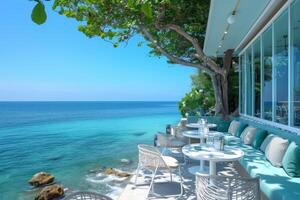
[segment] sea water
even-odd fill
[[[176,102],[0,102],[0,200],[26,200],[33,199],[36,192],[27,182],[36,172],[44,171],[53,174],[56,182],[64,186],[69,191],[95,191],[116,198],[125,186],[127,180],[113,176],[107,176],[102,173],[105,167],[112,167],[122,170],[132,172],[137,166],[137,144],[141,143],[152,144],[154,135],[157,131],[164,131],[167,124],[173,124],[179,122],[179,114]]]

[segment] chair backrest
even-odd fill
[[[260,199],[259,180],[258,178],[244,178],[224,176],[217,176],[197,174],[196,177],[196,191],[198,200],[211,200],[209,199],[220,200],[258,200]]]
[[[144,144],[140,144],[138,145],[139,153],[139,166],[142,167],[150,168],[163,167],[167,167],[167,166],[161,156],[162,156],[161,153],[156,147]]]
[[[73,193],[64,198],[64,200],[112,200],[111,198],[101,194],[90,192],[77,192]]]

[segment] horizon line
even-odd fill
[[[0,104],[2,102],[179,102],[179,100],[0,100]]]

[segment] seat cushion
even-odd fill
[[[236,120],[233,120],[230,124],[230,125],[228,129],[228,133],[234,136],[235,136],[236,133],[240,125],[240,122]]]
[[[168,167],[173,168],[175,168],[179,166],[179,165],[178,161],[174,158],[169,156],[162,156],[162,158]]]
[[[240,143],[241,141],[241,139],[232,135],[228,133],[225,133],[224,135],[225,143],[230,145],[232,143]]]
[[[273,200],[293,200],[300,199],[300,178],[296,177],[292,177],[288,176],[284,169],[272,166],[266,159],[262,152],[251,147],[251,146],[240,143],[241,144],[236,144],[236,147],[242,149],[245,153],[244,157],[240,161],[240,163],[243,167],[248,173],[252,177],[260,177],[260,187],[261,191],[265,194],[268,199]]]
[[[289,176],[294,177],[300,177],[300,146],[294,142],[292,142],[289,146],[283,158],[282,165],[283,163],[283,168]]]
[[[236,131],[235,135],[236,137],[240,137],[245,128],[249,125],[248,124],[243,122],[240,122],[240,124],[237,130]]]
[[[256,149],[260,149],[260,147],[264,140],[267,136],[268,135],[266,131],[262,129],[257,129],[257,131],[255,137],[254,137],[251,145]]]
[[[272,138],[272,139],[268,144],[266,147],[265,152],[266,159],[269,160],[272,165],[276,167],[281,167],[282,165],[282,163],[283,157],[288,147],[289,143],[289,141],[280,137],[276,136]]]
[[[257,132],[257,128],[252,126],[249,126],[245,128],[241,135],[241,139],[243,142],[243,143],[248,145],[252,144],[252,142],[254,139]]]
[[[264,139],[264,140],[261,145],[260,148],[261,151],[264,152],[265,152],[267,146],[270,142],[275,136],[276,135],[270,134]]]
[[[180,140],[174,139],[173,140],[172,139],[170,143],[171,147],[184,147],[182,146],[186,145],[186,143]]]

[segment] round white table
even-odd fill
[[[232,161],[238,160],[244,156],[244,152],[240,149],[228,146],[224,146],[224,151],[216,150],[215,148],[205,144],[188,144],[190,145],[185,145],[182,149],[183,154],[194,160],[205,160],[209,161],[209,174],[211,175],[215,175],[217,174],[216,165],[217,162]],[[207,175],[207,171],[201,162],[200,161],[200,166],[196,166],[189,168],[189,172],[193,174],[200,173],[206,173]]]
[[[199,128],[204,126],[203,124],[197,123],[190,123],[186,124],[186,127],[189,128]],[[209,128],[213,128],[217,127],[217,124],[211,123],[206,124],[205,126]]]
[[[199,132],[199,130],[186,130],[188,131],[183,131],[182,135],[183,133],[183,137],[184,136],[189,138],[198,139],[202,138],[204,136],[203,132]],[[209,131],[207,135],[208,136],[212,136],[216,137],[219,136],[223,136],[225,135],[221,132],[213,131]]]
[[[189,138],[189,142],[191,145],[191,139],[200,139],[200,142],[202,142],[202,139],[205,137],[203,136],[210,137],[220,137],[225,135],[221,132],[213,131],[211,131],[206,135],[205,136],[203,132],[199,132],[199,130],[188,130],[183,132],[183,136],[187,137]],[[190,173],[195,174],[197,172],[207,173],[209,171],[208,168],[205,168],[204,161],[205,160],[197,159],[200,160],[200,166],[191,167],[193,168],[189,170],[193,172]],[[188,157],[190,156],[185,155]]]

